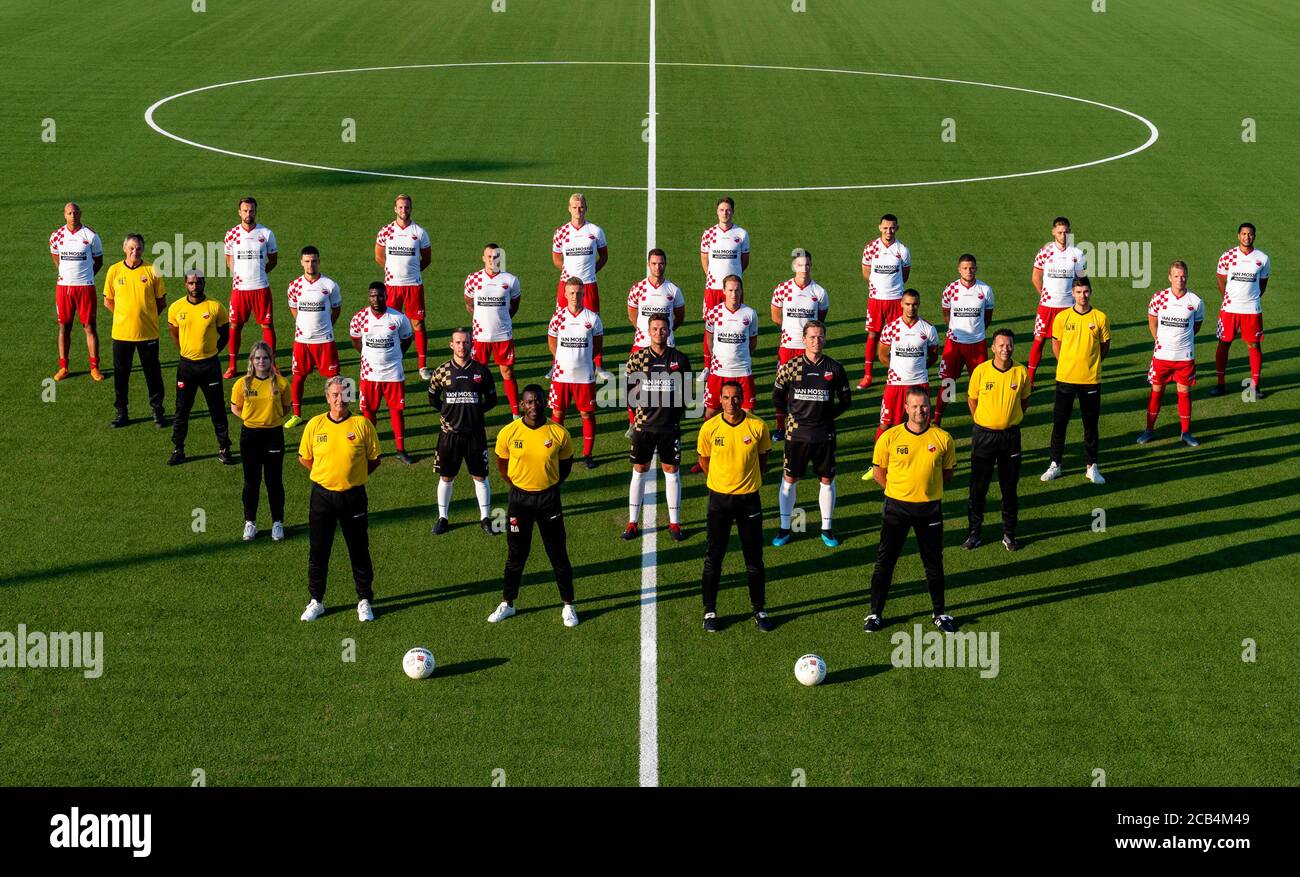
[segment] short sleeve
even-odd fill
[[[941,296],[941,308],[947,309],[950,308],[954,297],[954,285],[951,284],[945,288]]]
[[[512,300],[521,298],[521,286],[518,277],[512,275],[512,281],[510,289],[509,296]]]
[[[684,295],[680,287],[674,286],[674,290],[673,308],[685,308],[685,300]]]
[[[274,232],[268,229],[267,232],[266,251],[268,255],[277,253],[278,251],[276,239]]]
[[[712,434],[713,430],[710,426],[711,421],[704,424],[700,429],[697,436],[697,445],[696,450],[698,456],[703,457],[710,456],[709,450],[712,440]]]
[[[171,308],[170,306],[167,313],[167,321],[170,326],[179,327],[179,321],[176,314],[176,307],[174,304]],[[175,303],[179,305],[179,302]]]
[[[95,257],[101,257],[103,253],[102,242],[97,233],[92,234],[91,249],[91,254]]]
[[[750,322],[747,328],[747,337],[754,338],[759,334],[759,320],[756,313],[755,316]]]
[[[363,319],[364,315],[364,311],[354,315],[349,324],[349,335],[353,338],[358,338],[362,337],[364,324]]]
[[[332,308],[336,308],[341,307],[341,290],[336,282],[332,287],[330,295],[330,304]]]
[[[377,431],[369,421],[362,418],[365,423],[365,441],[366,455],[368,460],[376,460],[379,456],[379,445]]]
[[[772,445],[771,436],[767,423],[759,419],[760,433],[758,440],[758,451],[760,454],[770,452]]]
[[[1229,255],[1230,251],[1223,253],[1218,261],[1217,274],[1221,276],[1228,276],[1229,260]]]
[[[1148,316],[1157,316],[1159,303],[1161,296],[1159,292],[1150,299],[1147,312]]]
[[[571,459],[574,455],[572,441],[570,434],[564,427],[559,427],[561,435],[560,446],[558,453],[558,459],[563,460]]]
[[[244,385],[245,381],[241,378],[238,378],[233,382],[230,401],[232,405],[236,407],[242,408],[244,401]]]
[[[946,470],[952,470],[956,468],[956,459],[955,446],[950,435],[946,437],[942,460],[942,468]]]
[[[217,327],[228,325],[229,321],[229,316],[226,306],[217,301],[216,322]]]
[[[875,441],[872,458],[873,465],[883,468],[887,468],[890,441],[884,436],[881,436],[883,440]]]
[[[983,365],[981,364],[970,372],[967,394],[969,400],[978,400],[979,396],[979,386],[982,379]]]
[[[509,455],[508,444],[511,431],[508,427],[500,431],[497,436],[494,449],[496,456],[500,459],[508,459]]]
[[[1048,255],[1046,248],[1040,248],[1033,260],[1033,268],[1041,270],[1045,267]]]
[[[419,242],[420,249],[431,249],[431,241],[429,236],[427,230],[422,227]]]
[[[563,247],[560,233],[561,229],[557,229],[553,235],[552,252],[557,254],[563,252]]]
[[[712,229],[706,231],[701,235],[700,248],[700,253],[705,254],[709,253],[710,236],[708,232]],[[52,251],[54,249],[52,245]]]
[[[1205,310],[1204,300],[1199,301],[1194,316],[1194,322],[1204,322]]]
[[[1075,264],[1075,270],[1076,276],[1086,276],[1088,268],[1086,254],[1081,250],[1075,250],[1079,254]]]
[[[906,268],[911,267],[911,260],[910,249],[905,246],[900,245],[901,253],[900,261],[901,267]]]
[[[598,314],[597,314],[593,325],[592,332],[594,336],[598,335],[602,337],[604,333],[603,322]]]
[[[939,339],[937,329],[931,324],[927,337],[927,342],[930,347],[937,347],[939,343]]]
[[[641,285],[638,283],[629,289],[627,300],[627,307],[631,308],[635,308],[639,307]]]
[[[994,309],[995,296],[991,287],[987,287],[987,291],[983,310],[990,311]]]
[[[298,456],[303,459],[309,460],[313,459],[313,455],[312,450],[314,442],[315,432],[315,423],[313,421],[308,423],[303,432],[298,451]]]
[[[376,246],[382,247],[386,245],[387,237],[385,233],[387,229],[387,226],[383,227],[377,232],[375,242]]]
[[[1052,338],[1059,340],[1063,340],[1061,334],[1063,330],[1064,321],[1068,316],[1072,309],[1066,309],[1056,315],[1052,322],[1050,334]]]
[[[414,333],[413,326],[408,318],[404,315],[402,315],[402,321],[399,328],[399,337],[404,339],[413,337]]]
[[[234,245],[233,247],[235,230],[231,229],[225,234],[223,247],[225,256],[233,256],[234,252]]]
[[[560,310],[557,309],[548,326],[548,337],[558,337],[560,329],[562,325],[563,318]]]
[[[748,232],[746,232],[743,237],[741,243],[740,252],[746,254],[750,252],[750,242]]]
[[[603,228],[598,227],[598,232],[595,243],[598,248],[607,248],[607,242]]]
[[[1108,316],[1103,313],[1101,316],[1100,325],[1100,339],[1103,343],[1111,341],[1111,333]]]
[[[1268,257],[1265,257],[1262,265],[1258,274],[1258,279],[1267,279],[1269,276],[1271,261]]]
[[[166,294],[165,283],[164,277],[159,273],[155,267],[151,265],[150,268],[151,276],[151,280],[154,290],[154,299],[160,299],[165,298]]]

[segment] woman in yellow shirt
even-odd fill
[[[244,476],[242,497],[245,521],[243,539],[250,542],[257,534],[256,515],[261,483],[265,479],[272,520],[272,540],[284,540],[283,516],[285,500],[282,472],[285,446],[283,424],[288,406],[288,381],[275,371],[272,350],[265,341],[258,341],[249,355],[247,374],[234,382],[231,398],[231,411],[243,421],[240,437],[240,451]]]

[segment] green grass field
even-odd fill
[[[897,570],[886,635],[862,633],[882,497],[862,480],[881,391],[858,393],[841,431],[837,551],[807,536],[766,552],[774,633],[761,636],[749,621],[738,545],[730,555],[720,608],[729,626],[706,638],[698,617],[706,492],[698,475],[685,480],[686,543],[657,546],[658,751],[661,785],[788,785],[801,769],[809,785],[1088,785],[1099,767],[1110,785],[1293,785],[1297,776],[1295,633],[1298,358],[1295,216],[1299,8],[1284,2],[1122,2],[937,2],[880,6],[839,0],[732,5],[663,0],[658,5],[657,239],[689,301],[680,347],[700,356],[698,242],[718,196],[732,192],[754,243],[748,297],[762,315],[760,386],[771,387],[777,338],[765,308],[797,245],[816,253],[816,277],[832,294],[830,353],[859,374],[865,294],[858,259],[882,212],[898,213],[930,321],[960,252],[973,251],[1026,355],[1034,307],[1029,264],[1058,212],[1068,214],[1081,241],[1151,242],[1151,287],[1099,277],[1094,301],[1117,329],[1104,377],[1100,488],[1084,481],[1077,419],[1062,480],[1044,485],[1052,385],[1042,380],[1026,422],[1020,553],[962,550],[970,421],[959,403],[944,423],[958,440],[959,466],[946,498],[948,607],[967,631],[1000,633],[1000,674],[891,667],[889,634],[928,619],[929,602],[912,542]],[[549,365],[543,333],[556,281],[547,250],[570,188],[585,188],[612,255],[601,276],[610,363],[631,346],[621,296],[644,270],[648,4],[642,0],[411,3],[282,2],[266,6],[207,0],[206,9],[103,2],[57,18],[26,1],[0,10],[7,65],[1,255],[9,304],[0,316],[7,475],[0,483],[0,630],[104,631],[104,674],[0,668],[0,784],[187,785],[201,768],[209,785],[488,785],[500,767],[511,785],[635,785],[639,778],[641,545],[622,542],[628,477],[621,410],[601,414],[597,471],[578,469],[563,490],[583,625],[567,630],[540,543],[535,546],[517,617],[497,627],[483,621],[497,601],[506,545],[478,531],[468,479],[458,479],[451,534],[433,539],[435,421],[408,357],[408,429],[415,470],[387,459],[370,484],[377,622],[360,626],[340,539],[324,619],[305,625],[308,479],[287,463],[289,540],[241,543],[240,474],[219,465],[201,401],[190,429],[190,465],[168,469],[169,436],[145,422],[111,431],[112,384],[89,381],[80,330],[73,330],[73,377],[41,401],[55,359],[47,237],[75,198],[114,262],[129,230],[155,241],[219,241],[248,193],[279,240],[283,265],[272,274],[280,339],[292,337],[284,296],[301,246],[314,243],[343,290],[345,318],[363,307],[375,231],[390,219],[393,193],[407,190],[434,242],[427,287],[432,352],[464,318],[459,287],[488,239],[501,242],[525,292],[516,326],[520,378],[540,381]],[[1171,390],[1154,444],[1138,448],[1150,351],[1144,308],[1172,258],[1185,258],[1207,306],[1194,411],[1199,450],[1179,445]],[[1263,401],[1211,397],[1216,261],[1248,218],[1275,262],[1267,303]],[[1159,142],[1132,157],[1069,172],[945,186],[781,192],[735,191],[998,176],[1092,161],[1141,146],[1147,127],[1122,113],[1053,97],[933,81],[695,64],[864,70],[990,83],[1071,95],[1133,111],[1159,127]],[[393,179],[249,160],[181,144],[148,128],[143,112],[158,99],[204,85],[302,72],[386,66],[580,60],[602,65],[457,66],[277,79],[195,93],[161,106],[155,121],[178,136],[235,153],[396,175]],[[399,659],[413,645],[430,646],[441,666],[430,682],[407,681]],[[795,659],[812,650],[830,663],[829,685],[805,690],[791,676]],[[471,185],[402,178],[439,177],[551,184],[552,188]],[[1248,376],[1244,346],[1233,346],[1231,385]],[[799,504],[817,521],[815,483],[803,482]],[[146,415],[143,379],[135,375],[132,415]],[[775,528],[775,466],[762,492]],[[170,413],[175,350],[163,341]],[[106,367],[110,316],[99,309]],[[1257,661],[1241,660],[1245,638],[1258,644]],[[997,534],[995,487],[986,532]],[[324,410],[315,377],[309,407]]]

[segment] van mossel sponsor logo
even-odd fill
[[[103,673],[103,632],[28,631],[26,624],[19,624],[16,632],[0,631],[0,669],[38,669],[81,668],[86,679],[98,679]]]
[[[148,857],[151,852],[151,814],[108,814],[82,813],[78,807],[72,807],[68,814],[57,813],[51,817],[50,845],[54,848],[74,849],[79,848],[130,848],[134,857],[141,858]]]
[[[890,643],[895,647],[890,658],[892,666],[899,668],[979,668],[980,678],[989,679],[999,675],[999,632],[993,631],[944,633],[936,630],[926,630],[917,622],[912,632],[898,631],[891,636]]]

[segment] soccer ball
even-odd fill
[[[416,647],[409,650],[405,655],[402,663],[405,674],[412,679],[421,679],[429,677],[434,671],[436,663],[433,655],[428,649],[421,647]]]
[[[802,685],[809,686],[819,685],[825,680],[827,673],[827,667],[822,658],[814,654],[806,654],[799,658],[795,665],[794,672],[796,678]]]

